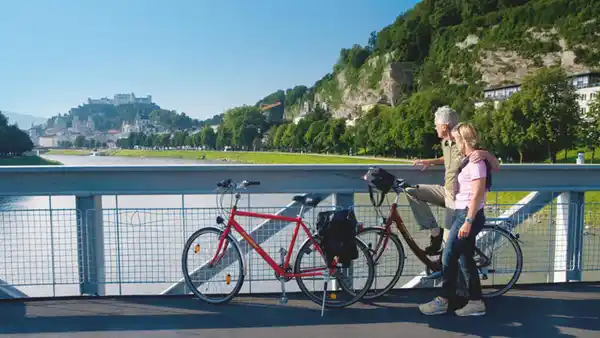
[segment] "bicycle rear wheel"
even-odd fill
[[[388,235],[387,231],[383,228],[377,227],[371,227],[362,229],[357,235],[367,246],[373,258],[375,266],[375,276],[371,287],[363,297],[365,299],[373,299],[381,296],[388,292],[396,285],[402,274],[406,257],[403,246],[399,238],[392,234]]]
[[[219,304],[229,302],[240,290],[244,281],[244,272],[242,256],[237,243],[228,236],[223,242],[222,248],[218,249],[219,241],[223,231],[216,228],[203,228],[191,235],[185,244],[182,256],[182,269],[186,285],[196,297],[204,301],[213,304]],[[218,250],[220,258],[216,263],[211,265],[210,261],[217,255]]]
[[[502,295],[512,288],[519,278],[522,271],[523,263],[522,251],[518,242],[507,230],[493,225],[485,225],[477,237],[475,253],[475,261],[479,271],[482,288],[482,298],[492,298]]]
[[[339,268],[335,270],[335,277],[329,280],[327,295],[325,302],[325,307],[340,308],[349,306],[360,300],[368,291],[373,281],[375,268],[372,257],[366,245],[359,239],[355,238],[358,249],[359,257],[351,262],[350,268]],[[314,249],[314,242],[307,240],[301,247],[295,260],[294,269],[295,274],[318,271],[325,271],[328,265],[324,257],[318,250]],[[320,274],[316,276],[296,277],[297,284],[301,290],[309,299],[321,306],[323,299],[324,278]],[[338,285],[342,292],[336,291]],[[331,284],[335,281],[335,287]],[[354,285],[359,285],[358,289]]]

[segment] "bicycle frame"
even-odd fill
[[[391,232],[392,223],[395,223],[402,236],[411,250],[426,267],[433,271],[441,271],[441,254],[439,260],[432,261],[428,256],[426,252],[419,247],[408,230],[397,210],[398,201],[399,197],[399,193],[396,193],[396,197],[391,205],[389,214],[385,221],[385,226],[386,236],[384,236],[384,243],[381,251],[377,250],[374,252],[382,252],[378,255],[381,255],[387,246]],[[378,261],[380,257],[376,257],[375,261]],[[378,242],[377,246],[379,246]]]
[[[293,273],[287,273],[286,271],[289,267],[290,258],[298,235],[299,229],[302,228],[319,253],[325,256],[322,249],[312,236],[308,228],[300,216],[296,217],[281,216],[277,215],[251,212],[241,211],[237,210],[237,206],[233,205],[230,215],[225,229],[222,234],[218,245],[217,252],[210,263],[213,264],[222,258],[227,249],[227,244],[226,239],[232,228],[239,233],[272,268],[277,275],[288,278],[319,276],[323,276],[323,271],[327,268],[321,268],[307,269],[306,272],[297,274]],[[236,216],[242,216],[295,223],[295,227],[284,262],[282,267],[267,253],[261,247],[243,228],[235,219]],[[334,271],[335,263],[329,272],[330,274]],[[220,249],[223,248],[222,254]],[[225,241],[225,246],[222,245]]]

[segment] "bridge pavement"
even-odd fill
[[[199,337],[291,338],[302,337],[320,338],[397,337],[421,337],[425,338],[465,336],[470,337],[600,337],[600,284],[567,284],[522,287],[488,303],[488,314],[483,317],[460,318],[452,314],[434,317],[423,316],[418,312],[417,304],[431,299],[435,293],[430,290],[410,290],[400,291],[375,303],[355,305],[349,308],[327,311],[321,319],[319,306],[296,295],[286,306],[277,305],[276,297],[241,297],[227,305],[209,305],[189,297],[129,297],[88,299],[14,300],[0,302],[0,335],[15,337]]]

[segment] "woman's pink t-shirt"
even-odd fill
[[[487,174],[486,165],[484,161],[480,161],[476,163],[470,161],[462,170],[457,177],[458,181],[458,190],[455,196],[455,205],[458,210],[467,208],[470,201],[474,196],[472,185],[472,181],[481,178],[486,178]],[[478,211],[484,207],[485,198],[487,194],[487,188],[484,192],[483,202],[480,205]]]

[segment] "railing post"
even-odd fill
[[[584,229],[584,212],[583,208],[584,204],[584,192],[564,192],[557,197],[557,211],[555,232],[554,265],[554,283],[562,282],[581,281],[582,277],[581,269],[582,253],[582,241]]]
[[[76,208],[80,214],[78,221],[77,231],[78,235],[77,239],[78,247],[80,295],[94,295],[101,296],[105,295],[104,233],[103,228],[102,196],[94,195],[88,195],[86,196],[76,196]]]

